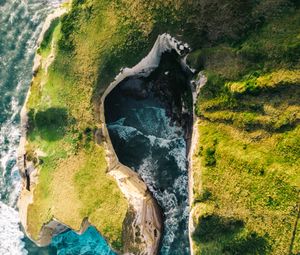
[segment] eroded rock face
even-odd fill
[[[148,255],[157,254],[162,232],[162,219],[160,210],[156,202],[153,198],[146,185],[136,173],[126,166],[120,163],[112,145],[105,122],[103,123],[102,128],[105,139],[104,145],[106,149],[106,156],[108,164],[108,173],[114,177],[117,182],[119,187],[127,199],[130,205],[123,227],[123,231],[124,245],[123,249],[126,254],[143,254]],[[105,121],[104,116],[104,110],[101,118]]]
[[[192,112],[192,95],[189,84],[189,77],[180,64],[180,57],[174,52],[162,54],[159,67],[146,78],[137,76],[128,77],[117,85],[106,97],[105,105],[106,121],[112,143],[121,163],[129,167],[142,178],[165,214],[164,220],[165,224],[160,250],[161,254],[189,254],[188,225],[188,184],[187,161],[187,137],[191,134]],[[144,98],[136,97],[135,93],[139,93],[142,86],[149,94]],[[133,234],[140,232],[139,225],[136,225],[137,230],[128,228],[132,240],[137,240]],[[135,221],[134,217],[126,223],[132,225]],[[130,88],[131,93],[123,93]]]
[[[162,233],[162,219],[160,210],[144,182],[139,177],[139,176],[130,169],[119,162],[110,172],[110,173],[117,181],[120,188],[128,200],[130,205],[124,224],[123,235],[124,246],[123,249],[126,254],[144,254],[146,255],[157,254]]]

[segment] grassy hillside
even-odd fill
[[[116,184],[113,178],[106,174],[106,161],[102,144],[97,144],[95,134],[99,126],[96,120],[91,101],[98,73],[100,52],[112,46],[107,41],[116,30],[115,16],[107,3],[100,6],[102,15],[94,15],[88,23],[84,18],[85,13],[74,6],[69,16],[65,16],[62,21],[54,22],[40,47],[39,52],[43,57],[42,66],[37,73],[31,87],[31,93],[27,106],[30,118],[29,123],[30,128],[28,134],[27,157],[34,160],[39,170],[39,180],[34,192],[34,202],[28,209],[28,230],[36,239],[42,225],[53,217],[75,229],[79,229],[83,219],[87,217],[118,251],[122,249],[122,234],[123,224],[128,206],[126,201]],[[81,20],[80,27],[83,32],[72,39],[72,50],[64,44],[69,17],[76,13]],[[51,51],[55,51],[55,61],[46,69],[47,64],[50,60]],[[96,24],[92,28],[90,24]]]
[[[198,170],[194,172],[195,182],[195,213],[194,218],[197,228],[193,236],[197,254],[278,254],[299,253],[299,223],[295,228],[299,199],[299,49],[299,1],[280,0],[212,1],[160,0],[156,1],[128,0],[73,0],[70,12],[59,21],[54,22],[39,50],[43,58],[42,65],[35,77],[27,107],[30,119],[28,136],[27,157],[35,162],[40,175],[34,194],[34,203],[30,206],[28,214],[29,231],[36,238],[43,223],[55,217],[78,230],[83,218],[87,217],[117,250],[122,248],[122,226],[128,205],[112,178],[107,175],[103,147],[95,134],[99,127],[99,98],[121,67],[134,65],[148,52],[159,33],[168,32],[191,45],[194,50],[187,61],[198,70],[204,69],[208,77],[208,82],[201,92],[197,104],[197,114],[200,118],[200,137],[198,153],[194,158],[194,163]],[[55,51],[55,60],[51,63],[51,55]]]
[[[270,18],[260,27],[249,31],[247,36],[231,43],[222,42],[211,47],[204,47],[194,52],[189,58],[190,63],[198,68],[204,68],[208,78],[206,86],[201,90],[196,107],[196,112],[200,119],[199,130],[200,139],[197,152],[194,156],[194,175],[195,183],[194,188],[195,200],[193,206],[195,211],[193,219],[197,227],[193,235],[196,254],[300,254],[300,225],[296,223],[299,218],[300,188],[300,128],[299,124],[300,116],[300,42],[299,38],[300,28],[300,13],[298,8],[290,8]]]

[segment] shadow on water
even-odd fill
[[[23,240],[24,242],[26,251],[28,251],[28,254],[33,255],[57,255],[57,249],[54,247],[39,247],[36,245],[29,239],[25,237]]]

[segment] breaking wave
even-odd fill
[[[186,150],[186,143],[184,139],[184,133],[181,127],[177,127],[166,114],[165,109],[160,107],[152,107],[145,106],[143,107],[129,109],[127,114],[115,121],[108,124],[108,128],[112,142],[120,161],[137,171],[148,187],[162,208],[165,216],[164,227],[164,233],[162,243],[161,254],[183,255],[189,253],[188,236],[187,226],[189,210],[188,209],[188,180]]]
[[[18,168],[16,163],[17,155],[17,149],[20,138],[20,118],[19,114],[23,105],[29,86],[32,75],[33,60],[36,49],[36,43],[40,34],[45,18],[54,8],[59,6],[64,0],[0,0],[0,102],[0,255],[18,255],[29,254],[33,255],[44,254],[50,255],[57,254],[61,255],[66,254],[88,254],[109,255],[114,254],[110,249],[106,242],[96,230],[90,229],[81,236],[72,231],[67,232],[57,236],[49,247],[43,248],[39,248],[28,239],[20,229],[19,216],[16,210],[16,203],[21,186]]]
[[[0,241],[0,254],[11,255],[23,254],[27,254],[27,253],[24,247],[24,242],[23,244],[22,239],[24,236],[19,227],[18,213],[17,211],[1,202],[0,203]]]

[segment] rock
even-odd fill
[[[95,142],[100,145],[103,141],[104,140],[104,136],[101,128],[98,128],[95,133]]]

